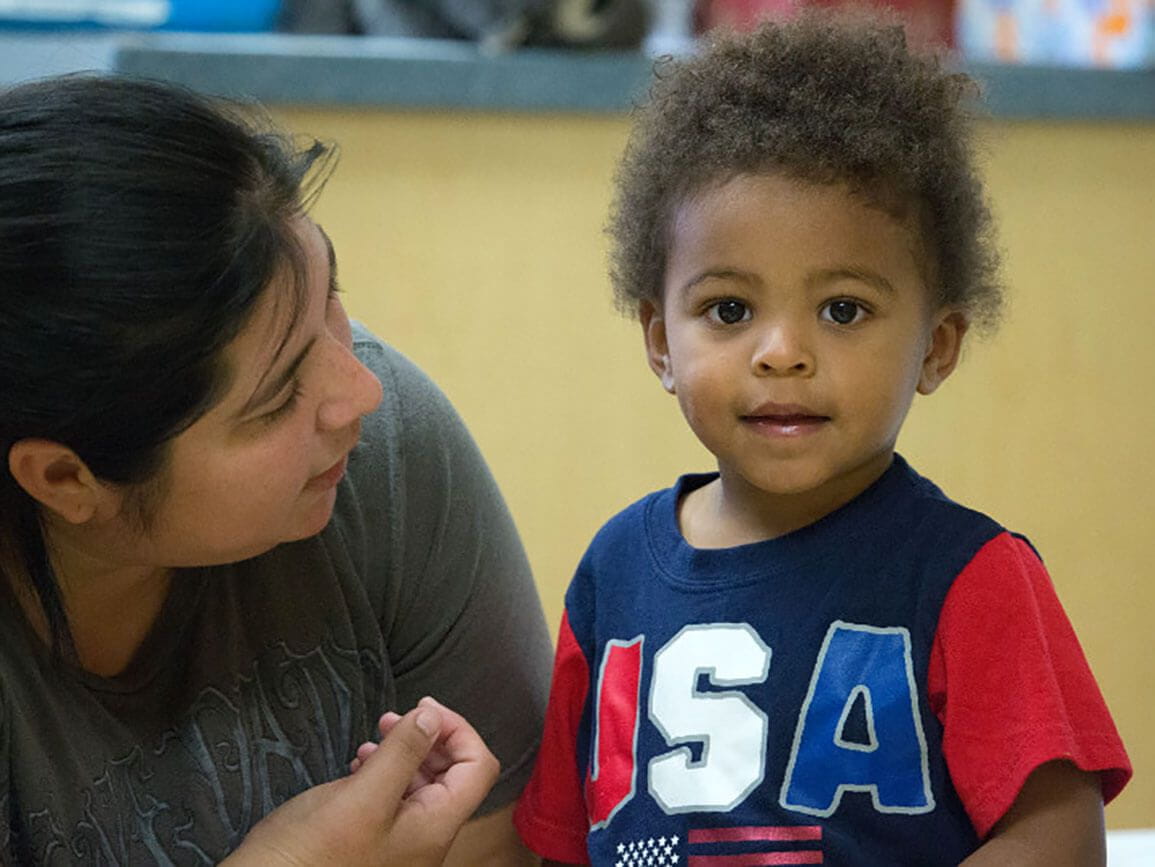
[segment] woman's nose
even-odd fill
[[[336,430],[348,427],[361,417],[375,410],[382,398],[382,386],[377,378],[354,354],[352,350],[334,341],[330,344],[330,350],[334,355],[327,395],[318,408],[318,425],[321,429]]]

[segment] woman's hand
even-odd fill
[[[386,713],[380,721],[383,739],[379,745],[363,745],[355,761],[353,775],[309,789],[280,806],[252,829],[241,846],[224,862],[232,867],[253,864],[300,867],[316,865],[370,865],[416,867],[441,864],[457,832],[476,809],[497,778],[498,763],[475,730],[462,717],[427,697],[404,717]]]

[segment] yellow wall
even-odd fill
[[[351,311],[424,367],[455,401],[488,458],[518,520],[552,624],[557,625],[564,587],[591,534],[612,512],[685,471],[711,465],[644,364],[637,326],[614,315],[604,272],[604,223],[613,165],[627,132],[624,118],[285,110],[280,117],[289,128],[339,141],[343,158],[315,212],[334,239]],[[999,123],[988,128],[988,176],[1005,249],[1005,275],[1013,294],[1009,318],[994,341],[972,344],[960,372],[936,396],[918,402],[899,446],[912,462],[954,495],[1030,536],[1045,558],[1134,759],[1138,777],[1107,813],[1112,827],[1155,826],[1155,742],[1146,723],[1155,693],[1155,595],[1149,522],[1155,514],[1155,409],[1150,379],[1155,371],[1151,300],[1155,261],[1155,126]]]

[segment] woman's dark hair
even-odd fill
[[[19,486],[9,471],[8,456],[13,443],[26,438],[44,438],[72,448],[97,478],[130,487],[153,479],[164,465],[165,444],[207,411],[222,395],[230,378],[221,351],[240,331],[273,277],[287,268],[299,284],[304,262],[288,221],[304,207],[303,186],[313,166],[330,152],[316,141],[301,150],[266,124],[259,128],[243,113],[172,85],[112,76],[65,76],[0,91],[0,457],[0,566],[14,588],[26,581],[44,610],[56,658],[74,651],[60,592],[49,562],[39,504]]]
[[[937,56],[909,51],[902,29],[892,18],[810,12],[785,23],[767,24],[746,35],[717,37],[694,57],[659,62],[648,102],[636,114],[634,129],[616,175],[616,197],[607,231],[612,240],[611,273],[618,309],[636,315],[640,301],[660,303],[673,215],[680,205],[708,188],[742,174],[777,172],[805,181],[847,184],[854,192],[900,218],[911,216],[919,229],[933,301],[962,309],[978,327],[995,325],[1002,304],[991,220],[971,151],[971,119],[968,106],[978,89],[969,77],[943,69]]]

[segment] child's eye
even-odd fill
[[[858,323],[868,312],[864,306],[856,301],[845,299],[839,299],[830,302],[823,307],[821,313],[822,318],[840,325],[848,325]]]
[[[733,299],[726,299],[713,304],[707,309],[707,314],[710,319],[722,324],[731,325],[749,319],[751,315],[748,306],[741,302]]]

